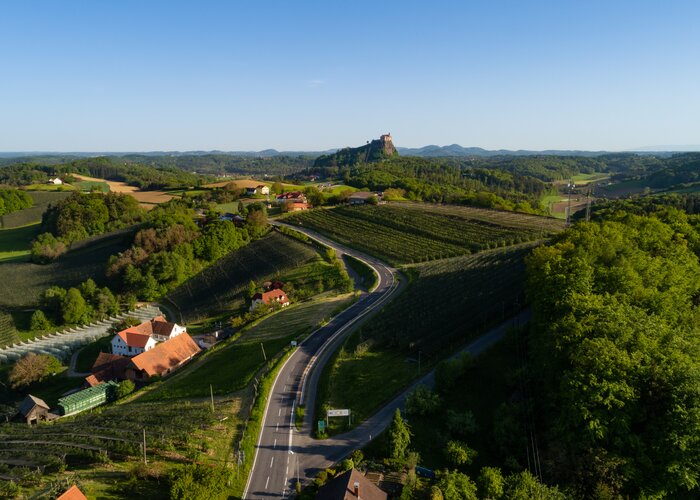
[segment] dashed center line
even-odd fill
[[[271,456],[270,468],[272,468],[274,460],[274,455],[272,458]]]
[[[273,444],[273,448],[277,448],[276,447],[277,440],[275,439]]]
[[[267,490],[269,482],[270,477],[268,475],[265,485],[265,490]]]

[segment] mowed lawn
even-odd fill
[[[239,339],[203,355],[194,366],[168,380],[139,399],[139,401],[155,401],[180,398],[202,398],[210,395],[210,383],[215,395],[230,394],[241,390],[247,386],[264,364],[262,342],[268,361],[291,342],[310,332],[325,318],[349,300],[346,296],[344,299],[316,301],[287,309],[267,317],[243,333]]]
[[[9,229],[0,229],[0,262],[4,261],[17,259],[21,257],[25,258],[29,255],[31,242],[39,232],[40,228],[40,224],[36,223],[31,225]]]

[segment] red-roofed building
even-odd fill
[[[258,293],[253,296],[250,309],[251,311],[262,305],[278,304],[282,307],[289,306],[290,302],[285,292],[281,289],[273,289],[263,293]]]
[[[172,372],[187,362],[201,350],[190,336],[185,332],[173,338],[158,344],[153,348],[138,355],[130,359],[125,371],[126,378],[136,381],[144,381],[154,376],[162,376]]]
[[[87,500],[87,498],[77,486],[73,484],[69,489],[55,500]]]
[[[111,381],[120,381],[126,379],[125,370],[129,362],[129,357],[102,352],[100,352],[91,370],[92,374],[85,378],[85,385],[89,387],[93,387],[101,383]]]
[[[278,194],[275,199],[279,203],[286,202],[284,201],[289,201],[301,203],[305,203],[308,201],[302,191],[293,191],[289,192]]]
[[[134,356],[147,351],[155,347],[157,343],[166,341],[186,332],[185,328],[175,323],[169,322],[162,316],[159,316],[135,326],[130,327],[117,333],[111,342],[113,354],[128,356]]]

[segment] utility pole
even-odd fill
[[[144,426],[143,431],[143,441],[142,445],[143,451],[143,458],[144,464],[147,464],[146,447],[146,431]]]
[[[213,392],[213,388],[212,384],[210,384],[210,388],[211,404],[211,408],[212,414],[214,411],[214,405]]]
[[[566,214],[566,227],[570,226],[571,222],[571,197],[573,188],[575,188],[575,184],[571,178],[568,184],[567,183],[568,191],[568,202]]]
[[[260,344],[262,352],[264,359],[264,361],[267,361],[266,355],[263,343],[261,342]]]

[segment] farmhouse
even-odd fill
[[[264,185],[258,185],[256,189],[257,189],[260,194],[265,195],[269,195],[270,191],[269,187]]]
[[[307,203],[307,200],[303,192],[299,191],[293,191],[291,192],[287,192],[279,194],[275,199],[278,203],[282,203],[286,201],[291,201],[295,203]]]
[[[194,341],[186,332],[159,344],[155,347],[130,359],[125,371],[126,378],[136,381],[145,381],[154,376],[162,376],[172,372],[187,362],[201,350]]]
[[[47,183],[47,184],[56,185],[62,185],[63,183],[63,182],[60,178],[56,177],[57,178],[50,178]]]
[[[161,315],[150,320],[118,332],[111,341],[112,353],[127,356],[134,356],[147,351],[155,347],[157,343],[166,341],[186,332],[186,328],[175,323],[169,322]]]
[[[41,420],[50,420],[55,416],[49,413],[49,406],[41,399],[31,395],[27,395],[20,405],[19,410],[19,414],[29,425],[34,424]]]
[[[351,194],[348,198],[348,202],[351,204],[359,204],[372,203],[373,199],[376,199],[377,202],[382,201],[383,197],[383,193],[379,192],[380,193],[371,192],[359,191]]]
[[[252,303],[250,307],[251,312],[261,305],[280,304],[282,308],[288,306],[290,302],[285,292],[281,289],[273,289],[263,293],[256,293],[252,298]]]
[[[250,195],[250,196],[254,195],[258,193],[258,188],[256,187],[246,187],[245,189],[246,195]]]
[[[342,474],[337,476],[321,488],[316,495],[316,500],[387,500],[387,494],[375,485],[356,469],[352,469]]]
[[[85,386],[92,387],[104,382],[113,381],[120,381],[125,379],[125,369],[129,362],[129,357],[108,353],[100,352],[91,370],[91,374],[85,378]]]
[[[290,200],[286,200],[288,201],[283,202],[283,211],[289,212],[293,212],[310,209],[311,207],[307,202],[295,202]]]

